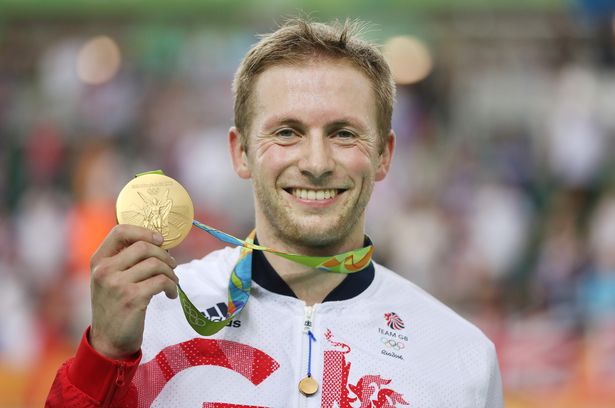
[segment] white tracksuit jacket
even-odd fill
[[[264,407],[329,407],[499,408],[503,406],[501,381],[494,346],[479,330],[419,288],[391,271],[377,264],[344,281],[334,297],[310,308],[292,295],[262,256],[255,253],[254,280],[250,299],[240,315],[216,335],[203,337],[194,332],[185,319],[179,301],[167,299],[163,294],[154,297],[147,311],[141,363],[133,380],[139,390],[139,406],[219,408]],[[229,274],[239,254],[239,248],[226,248],[175,269],[182,287],[196,306],[211,318],[225,315]],[[298,392],[298,382],[307,375],[309,347],[308,328],[314,335],[310,365],[312,377],[320,384],[317,393],[307,397]]]

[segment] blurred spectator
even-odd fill
[[[579,286],[581,303],[585,319],[591,321],[615,320],[615,195],[609,194],[602,199],[590,222],[589,241],[591,260],[587,273],[582,279]]]
[[[450,243],[450,231],[441,210],[433,200],[426,196],[414,198],[398,217],[388,217],[388,222],[382,226],[393,235],[389,239],[388,251],[389,251],[388,263],[402,273],[413,282],[431,293],[438,293],[442,285],[446,282],[448,271],[444,270],[443,260]]]
[[[551,172],[565,185],[572,188],[587,187],[595,182],[604,160],[607,146],[604,133],[596,114],[597,90],[598,86],[596,76],[588,67],[570,65],[563,68],[557,81],[552,111],[548,119],[548,126],[547,157]]]
[[[84,276],[84,279],[89,280],[89,259],[108,232],[116,224],[115,207],[115,199],[121,188],[130,178],[121,159],[113,147],[107,144],[95,143],[84,147],[77,159],[77,163],[73,172],[73,188],[75,199],[69,213],[68,226],[68,245],[70,249],[68,264],[70,272],[75,275]]]
[[[571,194],[561,193],[552,198],[553,203],[546,212],[542,242],[537,258],[535,279],[531,283],[537,305],[543,302],[546,307],[556,309],[565,308],[567,312],[573,314],[577,313],[576,306],[576,282],[579,272],[585,261],[586,248],[579,229],[579,221],[576,216],[580,210],[578,203]]]
[[[16,252],[21,268],[22,279],[33,289],[35,293],[39,293],[63,276],[67,253],[66,226],[67,199],[56,191],[39,189],[30,189],[21,199],[15,217],[15,232]]]
[[[473,198],[471,212],[468,216],[469,232],[469,246],[468,251],[475,257],[481,260],[491,274],[493,279],[501,279],[511,272],[513,267],[519,258],[527,240],[532,213],[526,197],[520,192],[514,188],[496,184],[484,184],[477,189]]]

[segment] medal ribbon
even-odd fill
[[[355,250],[332,256],[322,257],[293,254],[254,244],[255,230],[244,240],[240,239],[194,220],[193,225],[224,242],[241,247],[240,255],[231,273],[228,288],[228,311],[225,319],[218,321],[214,321],[208,318],[194,306],[182,288],[178,284],[178,293],[185,316],[188,322],[195,331],[204,336],[210,336],[221,330],[227,323],[238,315],[246,304],[250,295],[252,276],[252,250],[269,252],[303,265],[329,272],[346,274],[360,271],[369,265],[373,251],[372,245]]]

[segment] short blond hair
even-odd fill
[[[256,80],[259,74],[274,66],[306,63],[318,57],[347,61],[369,78],[376,98],[377,124],[380,137],[380,145],[383,149],[390,131],[395,91],[395,87],[390,70],[382,54],[376,46],[359,38],[365,24],[357,20],[326,24],[313,22],[300,18],[293,18],[288,20],[275,32],[265,35],[251,48],[242,61],[235,75],[233,83],[235,126],[240,132],[242,145],[247,147],[248,133],[253,113],[251,100]]]

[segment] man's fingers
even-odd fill
[[[140,296],[150,299],[155,295],[163,291],[164,291],[167,297],[171,299],[175,299],[178,296],[176,283],[167,276],[168,275],[159,274],[139,283]]]
[[[138,241],[144,241],[158,246],[162,244],[163,240],[162,236],[159,232],[154,232],[146,228],[127,224],[119,224],[113,228],[100,245],[94,254],[91,259],[91,266],[96,265],[101,259],[115,255],[125,248]]]
[[[115,257],[114,263],[118,270],[124,270],[128,269],[142,261],[149,258],[154,258],[158,259],[166,264],[171,268],[175,268],[178,264],[173,257],[165,250],[151,243],[144,241],[140,241],[133,243],[118,254]]]
[[[138,283],[152,278],[158,275],[162,275],[172,281],[174,286],[178,283],[178,279],[173,270],[168,264],[155,257],[151,257],[141,261],[127,270],[121,272],[122,282]]]

